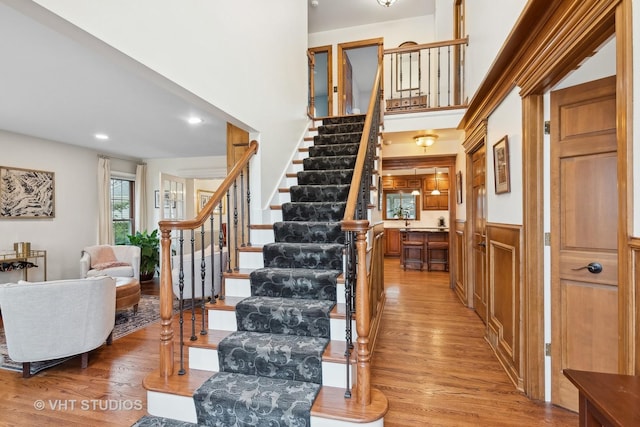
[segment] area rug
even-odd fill
[[[159,310],[160,304],[158,296],[142,295],[139,304],[137,313],[135,315],[132,308],[122,311],[116,312],[115,326],[112,339],[116,340],[124,336],[144,328],[153,323],[160,320]],[[0,326],[0,369],[16,371],[22,372],[22,363],[15,362],[9,358],[5,339],[4,330]],[[59,364],[76,356],[65,358],[31,363],[31,373],[32,375],[43,370]],[[177,301],[174,305],[174,312],[177,312]]]

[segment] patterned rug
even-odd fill
[[[138,312],[134,315],[132,308],[122,311],[116,312],[116,317],[113,338],[115,340],[136,331],[144,328],[160,319],[159,312],[159,296],[154,296],[142,295],[138,308]],[[5,339],[4,330],[0,326],[0,369],[22,372],[22,363],[15,362],[9,358]],[[43,370],[59,364],[75,356],[65,358],[31,363],[31,373],[32,375]]]

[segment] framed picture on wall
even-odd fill
[[[23,218],[55,218],[54,177],[54,172],[7,167],[0,166],[0,218],[18,219]]]
[[[509,158],[508,139],[506,135],[496,143],[493,147],[494,172],[495,192],[497,194],[506,193],[510,192],[510,171]]]

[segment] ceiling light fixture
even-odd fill
[[[394,4],[397,0],[377,0],[379,4],[380,5],[385,7],[389,7]]]
[[[188,118],[188,123],[192,125],[200,124],[203,122],[203,118],[193,116]]]
[[[411,193],[411,195],[415,196],[419,196],[420,194],[420,193],[419,189],[414,189]],[[418,170],[414,169],[414,176],[416,182],[417,180],[417,171]]]
[[[436,167],[435,172],[435,181],[436,187],[431,193],[431,195],[439,195],[441,194],[439,190],[438,179],[438,172]]]
[[[425,152],[426,152],[426,148],[433,145],[436,141],[438,137],[437,135],[433,134],[422,134],[414,137],[414,140],[417,146],[422,147],[424,147]]]
[[[109,140],[109,136],[105,134],[101,133],[98,133],[93,136],[96,138],[96,139],[106,141],[104,140]]]

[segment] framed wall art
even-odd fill
[[[493,147],[494,172],[495,192],[497,194],[506,193],[510,192],[510,171],[509,158],[508,139],[506,135],[496,143]]]
[[[463,198],[462,177],[462,173],[463,172],[459,171],[456,174],[456,186],[457,204],[462,204],[463,202]]]
[[[0,218],[14,219],[27,218],[35,218],[42,219],[55,217],[54,172],[0,166]]]
[[[198,212],[200,212],[213,196],[214,196],[215,192],[206,190],[197,190]],[[222,203],[222,207],[219,205],[214,208],[213,213],[214,215],[225,214],[226,212],[226,198],[227,197],[223,196],[221,201]]]

